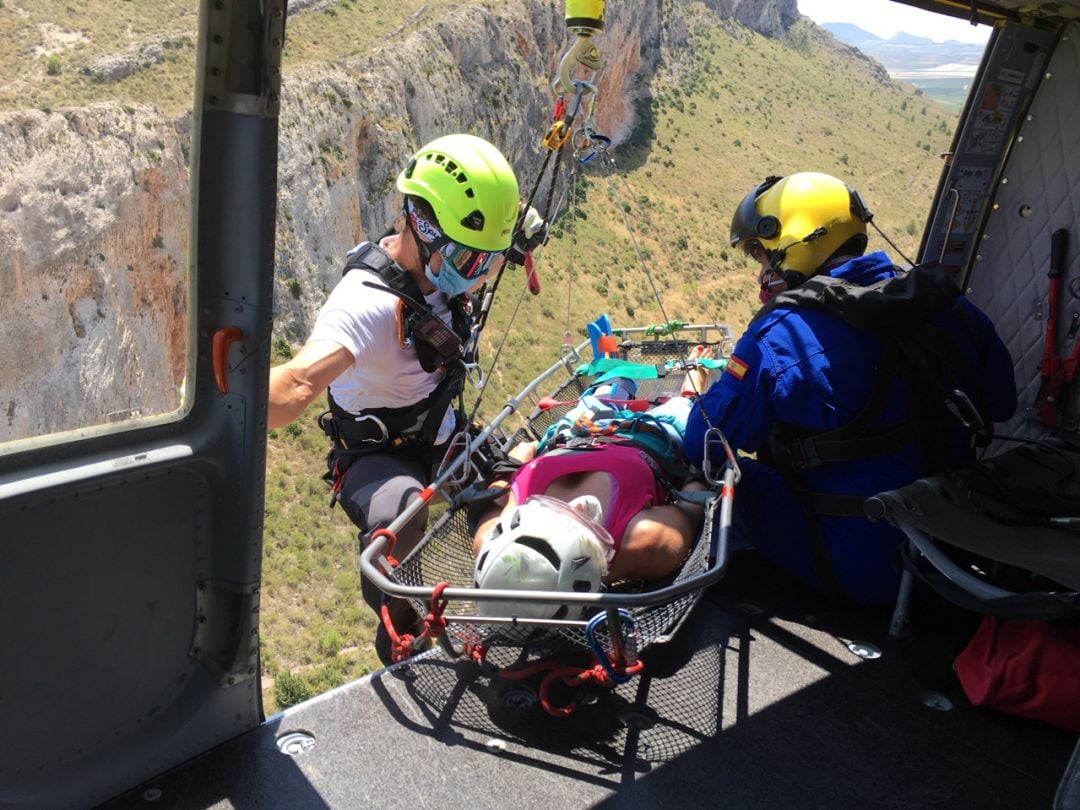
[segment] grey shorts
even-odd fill
[[[358,457],[347,469],[338,494],[340,504],[353,523],[364,533],[387,526],[402,513],[410,502],[416,499],[432,478],[429,462],[401,454],[375,454]],[[423,508],[399,533],[393,554],[400,559],[420,541],[426,521],[427,509]]]
[[[375,529],[386,527],[403,512],[407,505],[416,498],[431,479],[429,462],[400,454],[374,454],[355,458],[344,475],[338,494],[339,503],[352,521],[361,530],[361,538]],[[407,524],[398,531],[393,554],[399,561],[421,541],[427,518],[426,506]],[[386,600],[381,591],[366,578],[361,579],[363,598],[378,614],[379,605]]]

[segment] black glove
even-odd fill
[[[548,225],[534,208],[530,207],[522,221],[521,227],[517,232],[511,246],[507,251],[506,256],[507,262],[521,266],[525,261],[525,255],[546,242],[548,234]]]

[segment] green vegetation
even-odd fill
[[[726,243],[731,214],[741,197],[766,175],[811,169],[834,173],[859,190],[875,212],[875,220],[909,257],[914,254],[941,166],[937,153],[947,149],[955,118],[907,85],[878,83],[861,62],[832,51],[816,29],[802,22],[786,41],[772,40],[731,23],[719,24],[699,7],[690,7],[691,44],[680,54],[665,54],[664,67],[652,85],[654,95],[638,104],[641,122],[627,144],[612,153],[622,172],[607,177],[599,160],[586,164],[587,175],[577,186],[577,206],[588,217],[564,215],[553,227],[554,237],[537,260],[542,294],[526,298],[485,402],[496,406],[556,356],[565,331],[578,335],[583,324],[605,309],[617,323],[659,323],[673,317],[692,322],[722,320],[740,332],[757,305],[755,280],[748,263]],[[517,275],[505,280],[487,332],[492,346],[504,328],[523,281]],[[629,223],[663,303],[663,315],[626,228]],[[556,312],[555,323],[530,316],[528,309]],[[526,324],[535,331],[532,342],[514,341]],[[888,248],[872,230],[870,249]]]
[[[971,84],[973,80],[971,77],[953,78],[922,78],[907,80],[946,109],[958,113],[965,102]]]
[[[620,171],[607,173],[598,159],[587,164],[563,215],[553,225],[551,242],[536,255],[541,294],[529,295],[521,270],[511,269],[503,280],[481,351],[486,368],[506,336],[480,414],[489,416],[558,355],[565,331],[582,340],[584,323],[608,311],[616,325],[658,324],[675,317],[690,322],[723,321],[740,333],[757,306],[753,268],[726,242],[731,213],[745,192],[765,176],[812,168],[836,174],[858,188],[876,213],[875,220],[905,252],[913,256],[941,165],[935,153],[947,149],[954,117],[907,85],[880,85],[859,62],[833,52],[813,27],[803,24],[785,41],[775,41],[703,13],[691,17],[691,44],[683,53],[663,55],[665,66],[653,84],[653,96],[638,103],[640,122],[626,145],[612,152]],[[269,445],[263,642],[264,673],[291,671],[312,687],[334,685],[330,675],[343,669],[351,676],[378,664],[371,655],[374,616],[359,606],[355,533],[341,510],[327,511],[327,490],[320,480],[326,444],[313,419],[325,405],[318,403],[297,424],[295,436],[279,430]],[[334,651],[339,642],[327,629],[336,628],[343,649],[357,648],[355,659]],[[871,249],[888,247],[871,231]],[[521,298],[521,308],[511,328],[506,329]],[[663,303],[663,314],[652,291],[654,283]],[[471,408],[475,392],[468,390],[465,404]],[[274,693],[279,706],[289,696]],[[628,225],[642,255],[635,252]]]
[[[199,0],[160,0],[119,3],[106,0],[72,3],[67,0],[35,0],[18,4],[18,13],[0,14],[0,75],[20,78],[0,87],[0,111],[26,108],[51,109],[115,100],[155,105],[168,115],[182,115],[192,110]],[[286,70],[304,63],[342,60],[363,55],[389,33],[407,21],[422,8],[427,8],[421,19],[430,19],[441,10],[456,5],[452,0],[334,0],[325,7],[289,16],[284,59]],[[100,81],[90,69],[105,58],[137,57],[140,47],[161,46],[161,59],[135,59],[143,65],[125,78],[107,82]],[[26,54],[40,57],[39,68],[27,70]]]
[[[541,293],[529,295],[521,269],[508,270],[487,328],[481,358],[486,368],[500,352],[480,414],[487,417],[557,356],[566,332],[582,340],[584,324],[606,310],[619,325],[724,321],[739,334],[757,307],[755,279],[750,264],[727,244],[733,207],[763,176],[812,169],[837,174],[860,191],[876,214],[875,221],[912,257],[941,167],[937,153],[948,149],[955,115],[909,85],[878,83],[862,61],[837,53],[814,26],[800,22],[784,40],[771,40],[729,21],[718,22],[704,6],[676,0],[687,15],[691,42],[680,53],[665,53],[649,95],[636,101],[638,123],[625,144],[612,152],[618,171],[607,172],[599,159],[585,165],[566,210],[552,226],[552,240],[536,255]],[[378,667],[373,651],[374,616],[360,601],[356,530],[340,509],[327,509],[329,491],[322,479],[327,442],[314,420],[326,403],[322,399],[290,427],[270,432],[267,463],[261,638],[265,705],[271,712]],[[57,0],[20,2],[20,14],[0,13],[0,72],[21,78],[0,89],[0,110],[21,107],[55,108],[113,99],[151,103],[173,115],[190,111],[195,56],[196,0],[71,4]],[[288,18],[285,66],[360,56],[422,7],[431,21],[450,0],[342,0]],[[172,42],[159,61],[113,83],[101,83],[84,71],[97,60],[130,52],[165,38]],[[312,155],[330,171],[349,171],[338,144],[311,144]],[[294,351],[280,334],[273,342],[275,364]],[[290,299],[302,299],[297,281],[284,285]],[[532,177],[539,165],[517,167],[522,177]],[[887,246],[871,231],[871,249]],[[476,392],[467,390],[466,407],[472,407]]]

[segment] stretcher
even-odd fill
[[[642,649],[671,640],[707,587],[719,579],[726,569],[732,504],[739,471],[735,457],[719,429],[711,428],[709,446],[724,448],[707,454],[704,472],[710,488],[693,496],[704,505],[704,524],[683,565],[661,582],[618,582],[598,593],[478,589],[474,583],[473,529],[470,525],[468,505],[476,490],[483,453],[493,445],[505,452],[520,440],[540,439],[610,367],[611,351],[586,361],[589,340],[565,347],[559,360],[533,380],[475,435],[463,434],[455,439],[432,484],[386,528],[372,532],[360,557],[360,571],[386,595],[407,599],[424,622],[424,633],[395,639],[398,660],[436,640],[447,655],[468,657],[498,667],[504,676],[560,666],[559,661],[592,659],[576,676],[560,675],[571,686],[575,678],[592,679],[604,686],[624,682],[635,673]],[[694,344],[710,347],[721,362],[731,355],[732,330],[723,324],[678,325],[668,328],[640,327],[612,330],[618,359],[639,368],[635,399],[657,401],[680,394],[686,371],[681,364]],[[397,532],[438,495],[450,506],[427,530],[418,545],[403,559],[394,559],[393,548]],[[567,606],[566,615],[579,618],[526,619],[496,607],[530,602]],[[508,418],[532,402],[532,409],[511,434],[505,428]],[[479,602],[493,602],[484,609],[478,616]],[[601,347],[611,350],[611,340]]]

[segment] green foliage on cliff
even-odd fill
[[[586,165],[576,187],[575,202],[553,226],[553,239],[536,257],[542,290],[537,297],[526,292],[522,271],[512,269],[502,283],[482,347],[485,368],[505,339],[481,412],[488,415],[557,357],[566,331],[580,341],[584,323],[608,311],[616,326],[660,323],[674,317],[689,322],[727,322],[739,333],[757,307],[753,269],[728,244],[728,227],[735,204],[765,175],[812,169],[836,174],[858,188],[876,213],[876,220],[909,257],[914,255],[941,164],[935,153],[948,148],[953,116],[904,85],[881,84],[866,62],[835,52],[814,26],[801,22],[786,41],[771,40],[733,23],[718,22],[700,6],[689,7],[691,42],[681,53],[667,53],[650,95],[637,101],[639,123],[624,146],[611,151],[619,171],[605,172],[599,159]],[[328,627],[336,628],[346,649],[357,649],[343,670],[351,675],[377,665],[370,651],[375,619],[357,600],[355,531],[340,510],[326,510],[326,489],[317,479],[323,470],[324,440],[312,423],[321,403],[302,418],[300,436],[272,436],[268,474],[263,658],[269,672],[295,670],[309,681],[342,671],[343,655],[324,642]],[[870,249],[889,249],[873,231]],[[534,177],[538,166],[517,167],[521,175]]]
[[[0,111],[27,108],[51,109],[117,100],[155,105],[168,115],[181,115],[192,111],[199,0],[159,0],[123,3],[101,0],[73,3],[68,0],[32,0],[0,15],[0,76],[19,78],[0,84]],[[365,54],[390,33],[428,19],[456,3],[442,0],[321,0],[287,17],[284,61],[286,69],[308,62],[337,61]],[[128,61],[137,66],[121,78],[104,80],[103,61]],[[42,57],[39,67],[27,67],[26,54]],[[146,48],[156,49],[148,57]]]
[[[769,39],[731,22],[720,21],[701,4],[677,0],[663,5],[662,20],[677,6],[688,19],[690,43],[677,52],[664,51],[659,75],[633,103],[637,123],[622,146],[611,151],[616,170],[597,159],[583,166],[573,200],[553,226],[551,242],[536,255],[542,292],[530,296],[520,269],[504,277],[481,351],[485,368],[500,351],[481,414],[487,416],[558,356],[566,331],[578,342],[586,322],[607,311],[617,326],[661,323],[674,318],[689,322],[728,322],[738,334],[758,305],[751,266],[728,245],[728,227],[734,206],[763,176],[810,169],[834,173],[860,190],[884,230],[913,257],[941,165],[936,153],[948,149],[953,115],[907,86],[884,82],[866,61],[842,53],[810,23],[800,21],[783,40]],[[356,531],[339,509],[328,510],[328,489],[322,481],[326,440],[313,421],[326,402],[322,399],[289,428],[271,432],[268,452],[262,604],[262,665],[269,711],[376,668],[372,645],[375,618],[359,599]],[[189,113],[195,68],[196,0],[117,3],[38,0],[0,6],[0,73],[19,78],[0,87],[0,110],[27,107],[56,108],[113,99],[154,104],[169,114]],[[432,21],[451,0],[329,0],[287,19],[285,69],[309,62],[338,61],[366,53],[389,34]],[[101,81],[101,61],[128,56],[142,65],[123,79]],[[323,162],[342,163],[334,145],[310,145]],[[274,362],[283,362],[292,349],[277,335]],[[154,58],[139,57],[141,47],[168,42]],[[537,165],[516,167],[523,178],[535,178]],[[887,247],[872,231],[871,249]],[[300,298],[300,287],[289,285],[290,300]]]

